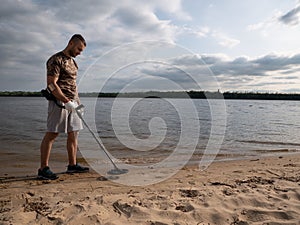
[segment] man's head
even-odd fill
[[[69,41],[68,45],[66,49],[67,52],[70,56],[75,58],[78,54],[79,56],[83,50],[84,50],[86,46],[86,42],[84,38],[79,34],[74,34]]]

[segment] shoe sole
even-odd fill
[[[37,178],[39,180],[55,180],[59,178],[60,177],[50,178],[42,176],[39,175]]]
[[[90,171],[88,170],[83,171],[71,170],[73,171],[69,170],[65,172],[69,174],[72,173],[86,173]]]

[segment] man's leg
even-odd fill
[[[88,172],[89,170],[89,168],[88,167],[84,167],[78,164],[77,162],[77,158],[78,140],[78,131],[71,131],[73,132],[68,132],[67,148],[68,152],[69,163],[67,171],[67,173],[79,173]]]
[[[50,155],[51,150],[55,139],[58,135],[58,133],[48,132],[47,132],[44,137],[41,143],[40,149],[41,157],[41,168],[39,169],[43,169],[48,166]]]
[[[71,166],[76,165],[77,161],[76,160],[77,151],[78,139],[78,131],[71,131],[73,132],[68,132],[67,145],[68,157],[69,161],[69,165]]]

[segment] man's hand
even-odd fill
[[[65,107],[68,111],[72,112],[75,112],[76,108],[78,105],[75,103],[71,101],[67,101],[69,102],[65,103]]]

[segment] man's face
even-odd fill
[[[80,41],[76,41],[78,42],[73,42],[72,44],[72,48],[71,48],[69,53],[71,57],[74,57],[75,59],[76,56],[81,54],[81,53],[85,48],[84,44]]]

